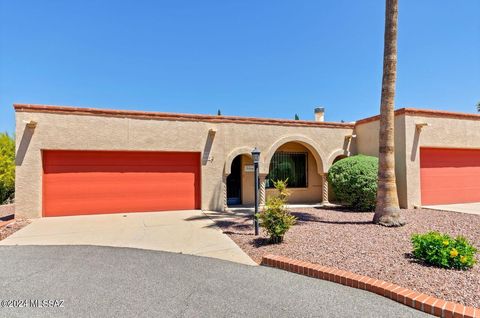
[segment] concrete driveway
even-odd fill
[[[245,253],[226,235],[217,227],[213,221],[199,210],[186,211],[158,212],[78,216],[43,218],[34,219],[31,224],[2,241],[0,241],[0,245],[90,245],[139,248],[143,249],[165,251],[217,258],[250,265],[257,264]]]
[[[0,299],[53,300],[61,300],[63,307],[53,308],[0,308],[0,317],[222,317],[427,317],[428,315],[369,292],[262,266],[250,266],[208,258],[145,250],[91,246],[2,246],[0,250],[0,257],[2,261]]]
[[[431,209],[447,211],[464,213],[480,215],[480,202],[475,202],[477,203],[467,203],[457,204],[439,205],[435,205],[423,206],[424,208]]]

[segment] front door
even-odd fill
[[[230,174],[227,178],[227,206],[236,205],[241,205],[241,175],[242,177],[241,168],[241,156],[238,156],[233,160]]]

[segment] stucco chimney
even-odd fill
[[[315,117],[315,121],[319,122],[323,122],[324,120],[324,115],[325,111],[324,107],[316,107],[314,111]]]

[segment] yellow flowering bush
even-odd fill
[[[437,232],[431,232],[424,234],[414,234],[411,239],[413,246],[413,254],[415,258],[424,262],[427,264],[445,268],[466,269],[473,267],[476,262],[475,256],[477,249],[468,242],[464,237],[460,236],[453,238],[448,235]]]

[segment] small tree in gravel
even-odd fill
[[[272,243],[278,243],[282,242],[285,234],[296,222],[296,218],[287,210],[286,205],[289,195],[287,188],[287,180],[283,181],[279,180],[273,182],[278,194],[268,197],[264,209],[258,216],[261,226],[269,236]]]

